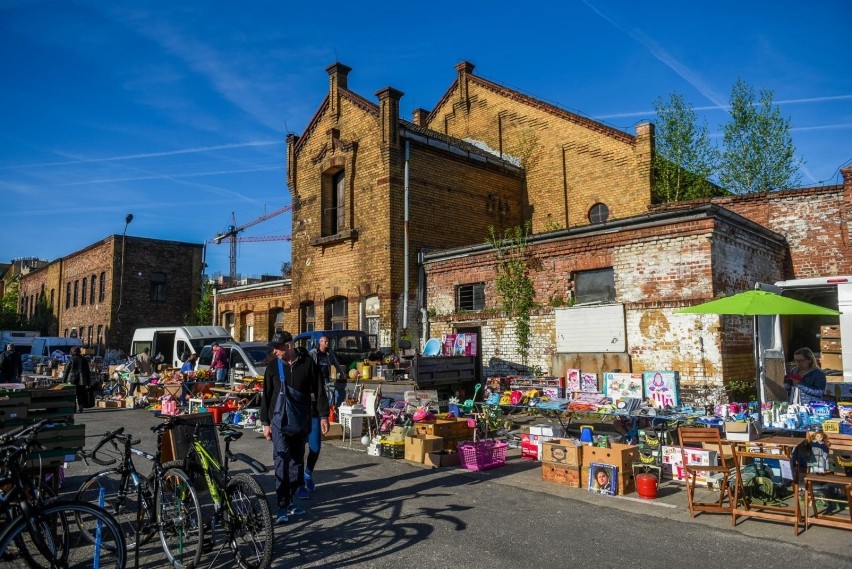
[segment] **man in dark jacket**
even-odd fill
[[[276,482],[276,495],[278,507],[276,518],[277,523],[286,523],[290,515],[304,515],[304,510],[292,504],[292,499],[303,480],[304,470],[305,442],[311,428],[311,414],[317,414],[320,418],[321,433],[327,433],[329,426],[328,419],[329,405],[322,376],[319,367],[303,348],[296,349],[292,342],[292,334],[283,330],[275,334],[268,345],[276,357],[266,368],[264,376],[263,397],[260,414],[264,437],[273,443],[273,454]]]
[[[0,383],[13,383],[20,380],[22,373],[22,360],[20,354],[17,353],[13,344],[9,342],[6,346],[5,352],[0,353]]]

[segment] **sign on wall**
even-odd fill
[[[626,352],[625,316],[623,304],[605,304],[607,305],[579,306],[567,308],[559,308],[555,310],[556,332],[556,344],[557,352],[563,353],[570,352]]]

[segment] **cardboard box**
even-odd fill
[[[616,466],[620,471],[631,470],[633,462],[639,462],[639,454],[638,447],[634,445],[628,445],[616,443],[612,443],[611,448],[595,447],[585,447],[583,450],[583,465],[594,462]]]
[[[573,488],[581,488],[582,480],[582,473],[579,467],[542,462],[542,480],[548,482],[564,485]]]
[[[842,349],[841,345],[842,341],[838,338],[822,338],[820,341],[820,350],[823,354],[828,353],[840,353]]]
[[[820,327],[820,338],[841,338],[840,325],[824,325]]]
[[[343,435],[343,428],[342,424],[338,423],[330,423],[328,432],[322,435],[322,440],[341,439]]]
[[[430,452],[425,455],[423,463],[428,466],[435,467],[459,466],[460,462],[458,452],[442,450],[438,452]]]
[[[554,439],[543,443],[542,448],[541,460],[545,463],[556,464],[563,466],[578,467],[582,466],[583,446],[573,439]]]
[[[429,435],[418,435],[414,436],[409,436],[405,437],[405,446],[404,459],[418,463],[424,463],[426,453],[439,452],[443,449],[443,438]]]
[[[822,352],[820,360],[822,369],[829,369],[842,370],[843,368],[842,354],[838,353],[828,353]]]
[[[743,441],[756,440],[762,435],[762,430],[759,424],[755,422],[745,423],[747,422],[725,422],[725,436],[728,440],[735,441]]]

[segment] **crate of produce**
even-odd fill
[[[498,441],[477,441],[460,444],[458,450],[461,466],[468,470],[484,470],[498,467],[505,464],[506,452],[508,445],[507,443]]]
[[[29,391],[25,390],[0,390],[0,407],[18,407],[22,406],[27,407],[31,404],[31,395]]]
[[[381,456],[388,458],[399,459],[404,458],[405,452],[405,442],[399,442],[383,440],[381,444]]]

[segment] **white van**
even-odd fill
[[[145,348],[149,348],[152,359],[159,354],[163,354],[163,363],[172,368],[180,368],[185,360],[193,353],[199,354],[204,347],[216,341],[220,343],[227,342],[233,342],[233,339],[225,328],[217,326],[174,326],[168,327],[140,328],[135,330],[132,342],[130,355],[142,353]]]
[[[57,350],[67,355],[70,354],[70,351],[73,346],[83,346],[82,339],[71,337],[62,337],[41,336],[33,338],[31,352],[31,356],[48,357]]]

